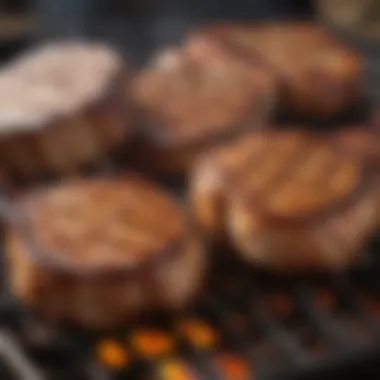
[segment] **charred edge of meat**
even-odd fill
[[[47,173],[56,173],[60,175],[76,171],[82,165],[98,160],[122,143],[131,133],[130,128],[130,122],[127,115],[130,105],[125,106],[124,93],[121,84],[125,76],[124,72],[118,74],[109,87],[100,98],[90,104],[77,114],[62,116],[48,122],[38,130],[22,133],[7,133],[0,137],[2,169],[9,175],[15,172],[17,177],[33,179]]]
[[[58,255],[49,255],[47,252],[40,248],[33,231],[32,223],[26,212],[23,212],[23,198],[22,195],[14,198],[12,203],[9,203],[9,210],[14,214],[8,216],[11,221],[11,229],[18,232],[30,255],[30,259],[34,262],[54,268],[57,272],[64,273],[71,273],[75,272],[78,276],[91,275],[102,272],[103,268],[75,268],[70,264],[56,257]],[[178,254],[181,248],[186,229],[185,225],[179,235],[170,239],[161,250],[143,261],[139,262],[132,266],[129,263],[126,267],[120,266],[111,269],[116,276],[119,274],[124,277],[127,275],[135,276],[134,275],[147,270],[152,267],[159,265],[160,263],[169,261]],[[112,183],[125,181],[146,184],[150,183],[142,179],[138,174],[134,175],[131,174],[112,178]],[[42,186],[38,189],[34,189],[33,194],[29,193],[28,197],[32,196],[37,197],[42,196],[46,188]],[[87,182],[91,183],[92,180],[81,179],[83,180],[73,180],[73,183]],[[187,219],[184,224],[187,224]]]
[[[344,197],[340,200],[332,204],[328,204],[316,211],[286,216],[275,214],[267,210],[260,201],[253,196],[249,198],[249,204],[254,210],[260,213],[263,219],[274,225],[287,226],[300,226],[316,224],[348,208],[360,200],[375,183],[374,168],[366,162],[362,155],[355,152],[349,152],[336,141],[326,142],[332,146],[337,151],[340,156],[355,158],[360,171],[360,176],[357,180],[356,186]],[[233,174],[227,174],[228,179],[224,180],[228,187],[228,191],[239,192],[238,181]],[[306,141],[311,141],[317,139],[314,134],[304,134]],[[303,149],[304,153],[307,154],[307,148],[308,144],[306,143]]]

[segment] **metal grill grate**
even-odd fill
[[[0,352],[0,367],[8,371],[7,379],[89,379],[160,379],[164,380],[201,379],[288,379],[303,375],[307,376],[320,372],[326,374],[342,366],[351,367],[356,364],[362,364],[380,356],[380,294],[374,277],[370,283],[363,281],[360,272],[345,276],[318,276],[307,280],[301,279],[273,278],[254,272],[245,265],[223,258],[214,269],[206,290],[196,305],[186,313],[170,317],[162,315],[149,316],[139,324],[128,329],[97,336],[70,329],[59,331],[48,330],[40,320],[5,297],[1,305]]]

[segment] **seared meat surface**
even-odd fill
[[[0,147],[1,153],[0,164],[6,173],[16,173],[20,178],[34,179],[42,174],[51,173],[60,175],[74,172],[84,164],[91,163],[103,158],[111,150],[117,146],[129,135],[130,125],[126,114],[123,87],[120,83],[126,69],[123,60],[116,51],[106,45],[75,42],[62,42],[56,44],[46,45],[27,52],[5,66],[0,73]]]
[[[69,182],[53,188],[32,192],[20,200],[15,206],[22,218],[9,228],[7,236],[7,251],[11,274],[11,283],[15,294],[25,302],[41,311],[50,318],[58,320],[68,320],[89,327],[107,327],[139,315],[145,311],[159,309],[174,309],[184,306],[191,298],[198,287],[204,272],[205,258],[202,246],[185,224],[185,219],[180,210],[163,190],[148,182],[131,175],[121,179],[85,180]]]
[[[161,161],[168,162],[167,155],[175,161],[183,162],[183,154],[189,161],[206,147],[214,146],[222,139],[229,139],[242,134],[248,129],[262,128],[267,120],[275,100],[276,81],[263,65],[252,66],[209,44],[194,44],[191,49],[168,49],[157,56],[153,61],[133,82],[133,96],[140,113],[141,123],[140,130],[145,142]]]
[[[278,22],[261,24],[221,24],[204,28],[190,35],[187,43],[191,45],[203,41],[221,46],[244,59],[253,63],[260,62],[268,67],[278,79],[283,88],[282,99],[283,106],[290,110],[316,117],[329,117],[339,113],[353,103],[360,93],[362,84],[363,66],[359,55],[337,40],[321,27],[315,24],[306,22]]]
[[[376,184],[372,183],[363,160],[341,149],[338,144],[322,137],[295,131],[274,132],[252,133],[250,137],[230,146],[218,149],[205,155],[194,170],[190,194],[193,211],[198,224],[208,236],[216,238],[227,236],[245,258],[256,264],[282,270],[337,268],[348,266],[357,258],[360,249],[377,226],[377,209]]]

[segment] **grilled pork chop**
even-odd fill
[[[78,180],[28,194],[14,206],[18,217],[9,229],[7,236],[7,250],[12,288],[16,295],[27,304],[41,311],[52,320],[70,321],[91,328],[108,327],[150,310],[179,308],[185,305],[197,290],[204,272],[205,258],[201,244],[186,227],[184,217],[179,209],[165,193],[154,185],[131,175],[124,178],[96,180]]]
[[[41,174],[52,173],[61,175],[75,171],[83,164],[96,161],[120,144],[129,131],[129,122],[125,114],[124,86],[121,85],[125,70],[122,58],[110,47],[100,44],[73,42],[60,42],[39,47],[27,52],[4,67],[0,73],[0,164],[7,173],[17,174],[21,178],[34,179]]]
[[[377,226],[377,207],[376,184],[371,182],[366,166],[357,156],[340,149],[337,144],[324,138],[298,132],[273,131],[265,133],[252,133],[250,137],[232,145],[210,152],[200,160],[194,170],[190,195],[195,218],[204,232],[216,238],[228,236],[243,257],[252,263],[277,270],[334,269],[349,266],[359,255],[360,249]]]
[[[211,45],[199,43],[191,52],[180,49],[168,49],[158,55],[151,64],[133,83],[133,95],[142,120],[141,131],[143,143],[155,158],[149,163],[167,169],[184,170],[205,146],[209,147],[215,145],[222,139],[229,139],[242,134],[248,129],[259,128],[266,122],[275,99],[275,80],[261,64],[254,67]]]
[[[320,117],[329,117],[339,113],[353,103],[359,94],[362,81],[363,67],[360,57],[337,40],[321,27],[309,22],[286,22],[258,24],[222,24],[206,27],[191,34],[187,42],[188,47],[194,44],[207,42],[211,44],[221,46],[240,57],[256,64],[259,60],[268,67],[277,78],[282,86],[282,103],[286,108],[304,114]]]

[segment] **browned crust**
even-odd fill
[[[184,308],[193,298],[200,288],[205,273],[206,263],[206,257],[201,242],[190,235],[184,238],[182,246],[176,255],[167,260],[138,272],[135,277],[125,273],[110,271],[103,273],[94,273],[79,276],[75,273],[58,271],[54,268],[35,261],[30,261],[30,257],[25,246],[17,233],[10,231],[6,241],[7,255],[10,271],[10,281],[14,294],[28,305],[40,311],[51,322],[69,322],[81,325],[86,328],[97,329],[109,328],[130,321],[145,312],[164,309],[175,310]]]
[[[41,240],[36,237],[41,231],[44,235],[45,231],[39,230],[34,216],[38,217],[49,204],[45,202],[50,193],[54,195],[55,188],[43,188],[34,190],[14,201],[12,209],[15,214],[8,219],[12,220],[12,230],[19,235],[19,239],[23,240],[30,256],[30,260],[51,267],[60,272],[73,273],[81,275],[111,271],[113,274],[121,273],[124,277],[127,272],[133,275],[150,267],[171,259],[180,248],[183,234],[185,229],[185,221],[181,212],[164,191],[147,181],[136,175],[131,174],[122,177],[107,179],[77,180],[67,181],[56,189],[63,188],[66,195],[72,190],[74,198],[76,189],[82,192],[88,189],[88,196],[91,197],[91,187],[102,196],[104,207],[115,202],[112,198],[107,198],[107,187],[111,191],[109,197],[113,196],[113,188],[121,196],[123,187],[130,192],[133,187],[138,192],[147,189],[147,191],[156,193],[156,202],[162,200],[168,207],[172,208],[172,214],[165,217],[174,216],[175,230],[166,231],[165,241],[161,241],[162,245],[158,247],[158,251],[147,252],[141,261],[137,256],[135,264],[128,261],[123,265],[118,259],[115,264],[101,265],[76,265],[72,260],[67,260],[59,253],[61,249],[59,246],[47,248],[41,245]],[[145,204],[140,206],[144,208],[143,213],[149,213],[155,215],[151,204],[149,210],[145,209],[149,206],[149,198]],[[96,213],[96,200],[91,209],[86,211]],[[157,215],[157,224],[159,222],[161,215]],[[140,251],[135,247],[134,255]],[[50,218],[54,220],[54,211]],[[127,255],[133,253],[126,251]],[[131,215],[133,221],[134,215]]]
[[[371,169],[364,163],[360,156],[356,155],[356,164],[358,168],[359,178],[356,178],[356,183],[354,187],[348,191],[346,195],[334,202],[329,202],[319,209],[312,212],[300,213],[289,215],[283,215],[269,211],[265,206],[265,203],[260,196],[256,198],[255,195],[249,194],[247,199],[250,205],[256,212],[260,213],[261,217],[269,223],[276,225],[290,226],[291,225],[300,226],[320,223],[334,215],[343,211],[360,200],[370,187],[373,180]],[[323,137],[309,136],[304,137],[304,145],[301,149],[301,157],[299,157],[299,162],[303,162],[303,160],[307,160],[310,152],[316,145],[323,144],[329,145],[329,141],[324,141]],[[349,159],[352,163],[352,157],[341,149],[338,145],[333,144],[332,149],[336,153],[336,157],[327,168],[325,172],[329,172],[331,166],[335,166],[334,161]],[[290,167],[286,168],[286,163],[284,163],[281,176],[286,177],[288,172],[294,169]],[[232,196],[246,197],[237,186],[233,191],[241,194]]]
[[[282,93],[282,103],[301,113],[312,113],[326,118],[340,112],[358,97],[363,78],[363,65],[359,55],[331,36],[327,31],[315,24],[310,22],[282,21],[283,22],[261,23],[222,23],[206,26],[190,34],[187,43],[191,45],[200,41],[206,41],[225,48],[236,55],[255,64],[259,63],[268,67],[278,79]],[[334,76],[329,72],[317,71],[312,76],[308,74],[307,70],[299,71],[299,62],[284,62],[284,57],[272,57],[271,53],[252,45],[248,48],[238,47],[230,38],[231,31],[240,29],[252,30],[252,33],[262,33],[265,41],[265,33],[281,28],[293,28],[301,36],[310,34],[310,45],[318,41],[320,46],[328,45],[340,51],[340,72]],[[289,38],[285,39],[283,43],[297,46],[297,33],[293,33]],[[331,93],[337,94],[332,100]],[[310,61],[305,67],[310,66]]]
[[[171,148],[193,150],[202,149],[216,144],[220,141],[224,141],[232,138],[248,130],[262,127],[267,120],[275,100],[275,82],[273,77],[264,67],[259,66],[263,74],[261,80],[269,83],[261,89],[257,90],[257,102],[260,106],[254,105],[255,99],[250,100],[241,105],[240,110],[237,114],[235,122],[226,124],[225,128],[212,128],[212,126],[198,136],[181,141],[181,139],[174,138],[170,131],[165,126],[171,124],[170,120],[166,120],[165,111],[158,112],[151,107],[147,107],[135,96],[135,105],[138,110],[139,115],[143,121],[140,130],[142,137],[150,145],[159,147],[165,150]],[[191,47],[185,46],[183,50],[177,49],[176,52],[186,58],[186,61],[195,71],[194,75],[199,76],[207,62],[215,60],[215,56],[220,56],[222,60],[230,60],[232,65],[238,66],[247,73],[248,81],[252,71],[252,66],[238,60],[232,55],[222,49],[218,49],[211,45],[200,43],[196,43]],[[137,94],[139,83],[144,77],[144,72],[134,82],[135,94]],[[154,68],[148,67],[146,73],[153,72]],[[177,128],[174,123],[173,128]],[[263,78],[266,74],[267,79]]]
[[[181,226],[179,233],[175,230],[156,251],[141,260],[124,265],[118,261],[116,265],[99,265],[95,266],[75,265],[66,261],[63,254],[55,255],[48,254],[38,238],[30,218],[33,212],[41,212],[41,200],[46,199],[46,189],[41,189],[20,197],[14,201],[10,224],[6,233],[6,256],[9,267],[11,288],[15,295],[25,303],[39,311],[51,322],[71,322],[89,328],[101,329],[112,327],[135,318],[146,312],[163,309],[172,310],[182,309],[192,300],[200,288],[205,272],[207,260],[203,245],[190,226]],[[133,175],[119,178],[94,180],[77,180],[71,182],[76,184],[100,182],[112,186],[123,185],[136,190],[146,186],[148,191],[157,189],[151,183]],[[143,212],[155,213],[148,201]],[[51,223],[58,222],[53,218],[49,218]],[[114,197],[116,206],[120,199]],[[163,217],[167,220],[169,213],[165,213]],[[62,186],[70,186],[69,180]],[[109,203],[106,196],[103,201]]]
[[[0,133],[0,163],[3,171],[8,174],[16,173],[18,177],[29,179],[35,179],[44,174],[51,173],[62,175],[73,174],[80,170],[82,165],[98,161],[112,151],[131,135],[131,121],[129,117],[131,110],[131,101],[125,102],[125,81],[129,82],[131,73],[121,68],[109,85],[98,99],[84,107],[81,112],[70,115],[58,116],[51,120],[46,120],[45,124],[24,132],[14,132]]]
[[[230,221],[229,225],[233,243],[238,249],[242,257],[253,264],[281,272],[292,272],[321,270],[341,271],[358,262],[364,255],[362,248],[376,228],[378,211],[378,203],[375,188],[372,188],[360,199],[345,210],[333,216],[321,224],[310,226],[301,226],[294,228],[287,226],[276,226],[266,223],[257,215],[245,212],[244,208],[236,203],[230,205],[228,216]]]
[[[344,210],[359,200],[372,185],[373,179],[372,168],[368,166],[362,156],[354,152],[349,152],[333,139],[328,139],[328,136],[318,135],[311,133],[296,131],[266,131],[251,134],[245,142],[242,138],[239,143],[212,152],[198,165],[214,165],[214,171],[220,171],[223,184],[223,191],[226,197],[234,197],[244,200],[245,204],[252,212],[259,213],[262,219],[276,225],[292,225],[297,226],[317,224]],[[273,153],[271,147],[276,147],[276,141],[280,143],[287,138],[294,138],[297,145],[295,153],[301,164],[316,147],[325,145],[333,155],[331,166],[336,161],[343,161],[348,160],[353,163],[359,176],[356,180],[353,188],[349,189],[345,196],[334,202],[329,202],[316,210],[304,213],[282,215],[271,211],[266,207],[265,192],[252,193],[251,189],[247,189],[245,184],[248,178],[255,175],[255,168]],[[256,140],[264,137],[267,142],[261,153],[255,154],[253,147]],[[229,168],[226,159],[235,150],[237,155],[241,149],[241,159],[234,158],[237,162]],[[281,172],[281,177],[285,182],[288,174],[286,170],[291,171],[293,167],[287,167],[285,162]],[[328,176],[329,164],[324,172]],[[298,158],[298,149],[300,154]]]
[[[371,175],[366,162],[361,157],[339,145],[332,135],[318,135],[298,131],[293,127],[290,131],[256,132],[235,144],[217,149],[205,155],[193,169],[190,191],[190,198],[193,215],[201,231],[218,242],[228,236],[229,243],[237,249],[240,256],[253,264],[278,271],[326,270],[340,270],[346,268],[362,257],[360,249],[376,228],[379,215],[376,179]],[[274,204],[270,203],[278,194],[277,189],[285,188],[277,175],[288,187],[284,197],[280,197]],[[288,167],[278,171],[278,164],[284,161],[284,152],[290,153],[291,159],[286,160]],[[313,150],[313,144],[324,142],[330,150],[325,151]],[[326,171],[330,164],[330,152],[332,161],[338,160],[339,165],[332,171],[331,176]],[[328,189],[325,195],[325,180],[330,177],[334,181],[332,186],[333,192]],[[346,158],[349,169],[353,164],[353,171],[340,170],[340,160],[345,163]],[[312,186],[309,196],[302,184],[303,179]],[[292,142],[289,146],[295,149],[281,149],[280,145],[284,141]],[[313,188],[315,169],[318,175],[317,180],[322,187]],[[297,194],[306,196],[306,203],[299,204]],[[311,162],[304,154],[306,149],[310,152]],[[269,160],[275,151],[277,155],[274,160]],[[257,184],[260,185],[257,191],[253,191]],[[289,178],[289,169],[294,177]],[[297,207],[288,207],[289,202]],[[265,165],[264,160],[268,160],[269,165]],[[304,189],[297,192],[298,186]],[[295,169],[301,165],[301,171]],[[343,174],[335,177],[334,173]],[[262,144],[264,137],[266,144]],[[298,148],[302,154],[298,155]]]

